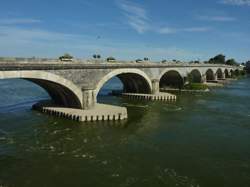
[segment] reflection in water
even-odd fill
[[[0,186],[52,186],[105,186],[156,186],[219,186],[250,186],[250,126],[249,122],[250,106],[250,87],[250,79],[244,79],[233,82],[224,88],[214,89],[210,94],[186,94],[180,95],[176,103],[149,102],[123,99],[118,97],[108,96],[102,92],[98,98],[100,102],[118,105],[127,107],[129,117],[127,121],[119,122],[107,122],[79,123],[49,116],[30,110],[31,104],[36,101],[48,97],[44,91],[30,83],[18,80],[10,81],[0,81]],[[104,92],[111,91],[107,86]]]

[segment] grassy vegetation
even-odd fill
[[[208,86],[204,84],[200,83],[191,83],[186,85],[185,84],[184,89],[191,90],[204,90],[208,89]]]

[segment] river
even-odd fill
[[[101,102],[128,107],[129,120],[121,122],[97,122],[88,124],[70,121],[49,116],[30,110],[31,106],[39,100],[48,98],[47,94],[41,89],[33,84],[22,80],[0,80],[0,187],[7,187],[81,187],[85,186],[102,187],[124,187],[128,186],[137,187],[185,186],[194,187],[250,187],[250,77],[231,82],[226,87],[213,89],[210,93],[196,94],[184,94],[178,95],[178,101],[170,103],[133,101],[102,94],[97,99]],[[111,84],[105,88],[111,88],[115,84]]]

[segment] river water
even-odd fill
[[[52,117],[30,110],[32,104],[42,99],[49,98],[43,90],[31,83],[20,80],[8,80],[0,81],[0,186],[7,187],[81,187],[85,186],[118,187],[132,186],[137,187],[183,186],[198,187],[250,187],[250,78],[245,78],[238,81],[234,81],[222,88],[213,89],[210,93],[202,94],[186,94],[178,95],[178,101],[170,103],[133,101],[115,97],[109,97],[101,95],[98,99],[102,102],[128,107],[129,120],[122,122],[99,122],[87,124],[69,121]]]

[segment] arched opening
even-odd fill
[[[149,94],[151,93],[151,89],[149,84],[147,80],[142,76],[138,74],[132,73],[123,73],[116,76],[121,80],[121,81],[123,84],[123,92],[128,93],[140,93]]]
[[[1,95],[0,100],[0,113],[6,113],[14,111],[24,110],[29,109],[36,103],[42,100],[48,100],[51,98],[48,94],[44,89],[37,85],[26,80],[20,79],[0,79],[0,91]]]
[[[224,72],[225,74],[225,78],[230,78],[229,72],[226,68]]]
[[[57,105],[55,106],[60,106],[68,108],[75,108],[80,109],[82,108],[81,103],[75,94],[68,88],[58,83],[52,82],[47,80],[37,79],[32,79],[26,78],[23,80],[27,80],[36,84],[43,88],[48,93],[52,100],[53,104]]]
[[[109,95],[114,95],[124,93],[135,93],[150,94],[152,89],[152,87],[149,79],[143,75],[136,72],[132,73],[133,72],[111,72],[111,74],[106,77],[103,78],[98,84],[97,88],[96,89],[97,99],[98,101],[100,96]]]
[[[237,68],[234,72],[235,76],[239,76],[240,74],[240,72]]]
[[[115,76],[116,77],[114,77],[110,79],[106,82],[105,83],[100,90],[98,94],[98,96],[103,96],[114,95],[121,94],[123,91],[123,86],[124,88],[123,84],[119,78]]]
[[[69,108],[74,108],[81,109],[82,107],[82,93],[80,89],[71,82],[63,78],[51,73],[39,71],[35,71],[29,72],[31,71],[13,72],[7,71],[5,72],[1,72],[0,77],[0,79],[9,80],[13,80],[22,79],[33,83],[39,86],[45,90],[47,92],[51,99],[51,103],[55,104],[53,105]],[[14,84],[12,86],[16,84],[14,82]]]
[[[206,72],[206,80],[207,82],[212,81],[216,80],[215,79],[215,77],[213,71],[210,69],[209,68]]]
[[[223,73],[221,69],[218,69],[216,73],[217,77],[217,79],[223,79]]]
[[[234,71],[231,69],[230,71],[231,77],[234,77],[235,75]]]
[[[11,78],[13,79],[6,79],[0,80],[0,90],[1,94],[0,103],[0,113],[5,113],[13,111],[25,110],[30,109],[33,105],[42,101],[48,101],[54,105],[59,106],[73,108],[81,108],[81,105],[77,98],[65,88],[59,87],[55,84],[51,83],[45,83],[39,79],[39,84],[37,80],[19,79]]]
[[[184,80],[180,74],[180,73],[174,70],[171,70],[167,72],[161,77],[160,82],[160,88],[176,88],[180,89],[183,88],[184,84]]]
[[[195,69],[196,70],[192,70],[189,74],[189,78],[190,80],[189,81],[193,83],[201,83],[202,81],[202,76],[199,70]]]

